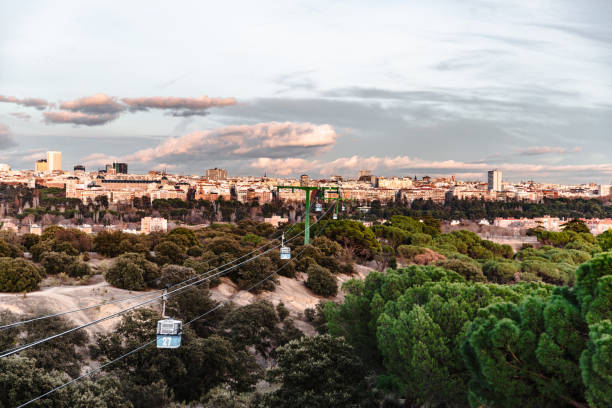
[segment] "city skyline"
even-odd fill
[[[518,2],[472,1],[461,4],[437,0],[426,7],[389,2],[378,4],[375,10],[363,3],[286,3],[270,13],[252,4],[203,6],[192,2],[161,9],[136,3],[121,6],[121,14],[113,5],[68,3],[2,4],[0,12],[0,160],[17,169],[27,169],[48,150],[62,151],[65,170],[78,163],[96,169],[113,162],[127,162],[134,173],[165,169],[173,173],[200,174],[208,167],[221,166],[233,174],[328,177],[333,174],[352,175],[366,167],[378,175],[455,175],[461,179],[487,179],[487,171],[496,167],[510,180],[611,183],[612,167],[608,157],[612,110],[612,28],[608,25],[612,4],[596,0],[584,2]],[[43,39],[32,36],[42,31],[49,33]],[[147,19],[139,20],[144,8]]]

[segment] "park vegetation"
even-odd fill
[[[580,219],[570,219],[559,233],[535,229],[529,232],[538,238],[538,247],[525,246],[519,250],[482,239],[471,231],[442,232],[439,219],[431,216],[416,218],[394,213],[382,224],[367,227],[355,220],[325,218],[313,226],[311,245],[305,245],[300,234],[303,224],[295,224],[285,235],[293,254],[291,261],[279,260],[279,229],[250,220],[198,229],[176,228],[167,233],[139,235],[108,231],[92,237],[77,230],[50,227],[40,236],[0,236],[0,290],[14,292],[37,290],[45,277],[64,274],[77,278],[103,272],[106,281],[115,287],[138,291],[170,287],[191,278],[211,278],[169,299],[167,313],[187,323],[179,350],[160,350],[151,345],[118,361],[100,374],[63,389],[45,399],[44,406],[159,407],[187,404],[209,407],[511,407],[612,407],[612,232],[593,237]],[[108,362],[154,339],[159,312],[145,308],[125,315],[113,332],[90,337],[80,331],[0,361],[0,406],[16,406],[80,374],[82,366]],[[257,299],[249,305],[220,304],[210,295],[222,274],[240,288],[257,292],[274,290],[280,276],[298,279],[322,301],[301,316],[291,316],[284,305]],[[71,327],[65,319],[55,318],[0,332],[0,347],[5,350]],[[365,279],[352,279],[339,286],[337,274],[352,275],[355,263],[375,268]],[[88,262],[91,251],[108,258],[108,268],[91,269]],[[318,334],[306,336],[296,326],[296,317],[310,324]],[[6,312],[0,315],[0,322],[12,322],[19,318]],[[227,264],[238,258],[246,259],[256,254],[260,256],[250,262]],[[341,290],[345,294],[341,301],[332,298]],[[255,386],[264,378],[269,387]],[[31,260],[22,258],[25,252],[31,253]]]

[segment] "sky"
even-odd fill
[[[475,0],[383,1],[229,1],[219,2],[183,1],[179,2],[37,1],[0,3],[0,160],[15,169],[31,169],[46,150],[62,150],[64,170],[81,163],[93,171],[114,160],[127,162],[132,173],[159,170],[182,174],[204,174],[206,168],[223,167],[232,175],[296,176],[305,173],[317,178],[333,175],[355,176],[361,168],[383,176],[455,176],[464,180],[486,180],[486,171],[497,167],[506,179],[567,183],[612,182],[612,0],[524,0],[502,1]]]

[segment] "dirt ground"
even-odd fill
[[[36,316],[81,308],[125,297],[147,293],[124,290],[112,287],[106,283],[100,275],[95,275],[85,285],[63,284],[56,286],[59,282],[52,280],[44,280],[41,290],[25,294],[16,294],[0,293],[0,311],[7,310],[18,315],[32,315]],[[257,299],[267,299],[275,305],[282,301],[294,319],[297,327],[309,334],[314,330],[307,322],[303,321],[303,312],[306,308],[313,307],[321,300],[342,300],[344,296],[341,292],[334,298],[323,298],[312,293],[304,284],[305,276],[301,275],[294,279],[279,276],[275,290],[271,292],[262,292],[256,295],[245,291],[240,291],[228,278],[222,278],[222,283],[211,291],[213,298],[219,301],[231,300],[238,305],[246,305]],[[65,316],[74,324],[80,325],[109,315],[152,298],[159,295],[156,291],[149,291],[150,295],[71,314]],[[111,331],[121,319],[117,317],[85,329],[91,335]],[[344,282],[354,277],[363,279],[373,269],[355,264],[355,274],[351,276],[345,275],[337,275],[339,286]],[[159,310],[161,306],[160,301],[155,301],[148,305],[142,306]]]

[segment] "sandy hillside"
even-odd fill
[[[75,286],[63,285],[43,288],[39,291],[29,293],[25,296],[21,294],[0,293],[0,310],[7,310],[16,314],[39,315],[46,313],[56,313],[85,307],[125,297],[147,293],[119,289],[109,286],[104,280],[89,285]],[[250,303],[256,299],[266,299],[277,305],[281,300],[294,318],[299,318],[306,308],[313,307],[321,300],[341,300],[344,296],[340,293],[336,298],[330,299],[316,296],[304,286],[305,275],[294,279],[278,276],[278,284],[273,292],[265,292],[255,295],[245,291],[239,291],[235,285],[227,278],[222,278],[222,283],[217,287],[211,290],[213,298],[219,301],[231,300],[238,305],[244,305]],[[77,326],[109,315],[152,298],[158,295],[156,291],[150,291],[150,296],[143,297],[84,311],[73,313],[66,316]],[[91,334],[110,331],[120,320],[120,316],[85,329]],[[355,276],[338,275],[338,281],[339,285],[353,277],[358,278],[364,278],[372,269],[355,264]],[[298,327],[307,332],[313,330],[308,324],[295,321]],[[155,301],[145,307],[160,309],[160,301]],[[94,279],[101,280],[101,276]]]

